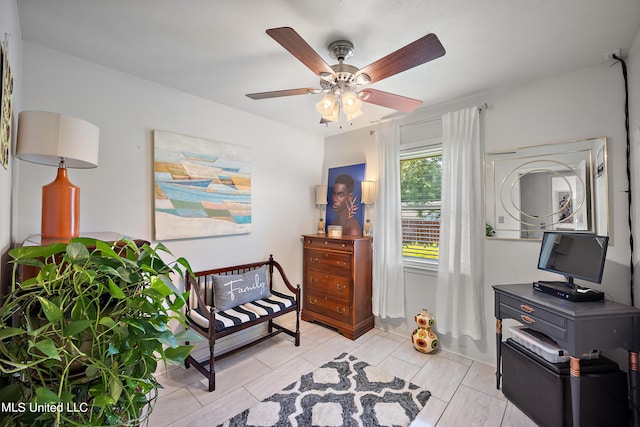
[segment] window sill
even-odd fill
[[[417,273],[422,274],[426,274],[432,276],[437,276],[438,268],[438,263],[436,262],[425,261],[416,259],[413,259],[405,257],[403,260],[403,267],[405,271]]]

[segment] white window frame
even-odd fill
[[[432,138],[415,141],[408,143],[401,144],[400,149],[400,161],[413,158],[430,156],[431,155],[442,154],[442,137],[435,137],[437,138]],[[434,274],[438,271],[439,260],[422,259],[413,257],[403,256],[403,264],[405,268],[429,272]]]

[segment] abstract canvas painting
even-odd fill
[[[165,240],[250,233],[252,219],[251,204],[251,151],[248,147],[155,130],[154,138],[155,240]]]
[[[11,138],[12,110],[13,79],[8,54],[8,42],[5,35],[5,40],[1,43],[0,66],[0,162],[6,170],[8,168],[10,144]]]

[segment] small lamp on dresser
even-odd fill
[[[365,212],[364,235],[369,236],[371,232],[370,229],[371,225],[370,220],[367,213],[367,205],[373,204],[374,200],[375,188],[375,181],[361,181],[362,192],[361,201],[365,206]]]
[[[24,111],[19,113],[16,156],[20,159],[34,163],[58,167],[56,179],[42,188],[42,241],[66,241],[79,236],[80,189],[69,181],[66,168],[96,168],[98,161],[99,129],[93,124],[81,119],[51,112],[37,111]]]
[[[327,185],[316,185],[315,190],[316,201],[315,202],[319,209],[319,219],[317,229],[317,234],[325,234],[325,224],[323,210],[323,206],[326,206],[328,202],[327,199]]]

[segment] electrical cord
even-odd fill
[[[630,259],[630,293],[631,305],[635,307],[634,300],[634,291],[633,287],[634,277],[634,248],[632,212],[631,163],[631,153],[629,115],[629,99],[628,86],[627,67],[625,61],[621,58],[614,54],[612,58],[620,62],[624,81],[625,97],[625,119],[626,141],[626,170],[628,182],[628,189],[627,193],[628,197],[628,222],[630,234],[629,233]]]
[[[632,181],[631,176],[631,167],[630,162],[631,158],[630,147],[629,103],[628,87],[627,68],[626,64],[623,59],[614,54],[613,59],[619,61],[621,65],[624,80],[625,96],[625,119],[626,141],[626,170],[628,182],[628,208],[629,210],[628,219],[630,234],[629,242],[631,254],[630,257],[630,291],[631,305],[635,307],[634,300],[634,292],[633,288],[634,274],[634,247],[632,221],[632,196],[631,185]],[[637,407],[633,398],[631,400],[631,417],[636,420],[640,420],[640,408]],[[630,396],[636,396],[639,394],[637,379],[630,378]],[[634,363],[630,357],[630,364]],[[637,363],[637,354],[636,355],[635,363]]]

